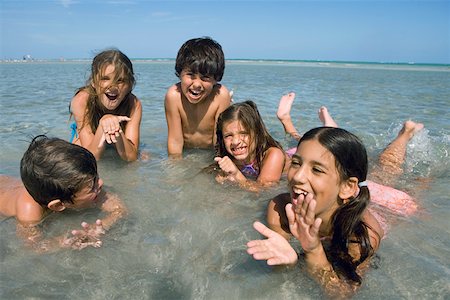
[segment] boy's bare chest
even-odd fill
[[[210,106],[200,106],[193,109],[185,109],[181,115],[182,123],[183,128],[188,131],[205,131],[213,130],[215,125],[215,110]]]

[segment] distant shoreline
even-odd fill
[[[308,60],[259,59],[227,59],[225,63],[232,65],[246,64],[265,65],[273,65],[313,67],[351,68],[389,69],[400,70],[422,70],[445,71],[450,71],[450,64],[424,63],[408,63],[400,62],[396,63],[390,62],[375,62],[353,61],[330,61]],[[83,58],[81,59],[29,59],[25,60],[15,59],[7,59],[0,60],[0,64],[28,64],[51,63],[90,63],[92,59]],[[130,58],[135,63],[174,63],[176,59],[170,58]]]

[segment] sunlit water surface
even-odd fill
[[[181,162],[167,160],[166,147],[167,133],[163,102],[166,89],[177,80],[174,74],[174,61],[163,62],[134,62],[137,82],[134,92],[143,101],[143,118],[141,136],[141,150],[150,153],[150,160],[126,164],[116,158],[114,152],[108,153],[99,163],[99,169],[107,190],[117,193],[126,204],[131,213],[105,236],[103,247],[41,255],[28,251],[15,236],[15,220],[9,219],[0,222],[0,299],[111,299],[314,299],[323,297],[324,293],[301,267],[290,269],[274,269],[261,262],[254,261],[245,251],[246,241],[260,237],[252,228],[254,220],[265,220],[265,208],[270,198],[286,190],[286,178],[276,187],[258,194],[244,191],[235,186],[217,184],[212,176],[200,171],[212,162],[213,152],[189,150]],[[450,143],[450,71],[448,67],[258,62],[234,62],[228,62],[222,83],[234,91],[235,101],[252,100],[256,102],[271,133],[288,148],[295,143],[286,137],[275,115],[279,98],[284,92],[295,91],[298,95],[292,111],[296,126],[302,131],[320,125],[316,110],[325,104],[340,126],[353,132],[363,139],[373,164],[380,152],[396,135],[404,120],[411,119],[425,123],[425,128],[409,144],[404,174],[394,186],[412,193],[421,207],[419,213],[409,219],[387,214],[391,227],[378,252],[379,261],[366,275],[356,299],[448,299],[450,295],[449,189],[450,169],[449,159]],[[47,63],[0,64],[0,173],[19,177],[19,162],[32,136],[42,134],[69,139],[68,104],[76,89],[84,84],[89,72],[89,62],[51,62]],[[81,221],[93,222],[100,215],[96,209],[79,213],[71,212],[53,215],[46,220],[43,229],[51,235],[61,234],[73,228],[78,228]],[[419,178],[431,178],[427,186],[418,185]]]

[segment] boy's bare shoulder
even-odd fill
[[[29,226],[33,226],[41,222],[45,211],[43,207],[38,203],[34,200],[24,187],[20,191],[18,195],[16,206],[16,218],[22,225]]]
[[[8,217],[16,215],[15,206],[16,201],[18,196],[18,191],[20,191],[21,183],[18,179],[10,176],[0,175],[0,215],[6,216]]]
[[[221,112],[227,108],[231,103],[231,96],[229,91],[225,86],[220,84],[217,88],[212,99],[212,101],[219,111]]]
[[[179,83],[177,83],[168,88],[168,89],[165,96],[166,100],[181,100],[181,94],[179,86]]]

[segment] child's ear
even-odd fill
[[[339,194],[339,198],[345,200],[355,196],[357,193],[359,188],[358,185],[358,179],[355,177],[351,177],[342,183],[340,189]]]
[[[48,203],[47,207],[51,210],[54,211],[58,212],[62,211],[66,208],[64,204],[59,199],[55,199]]]

